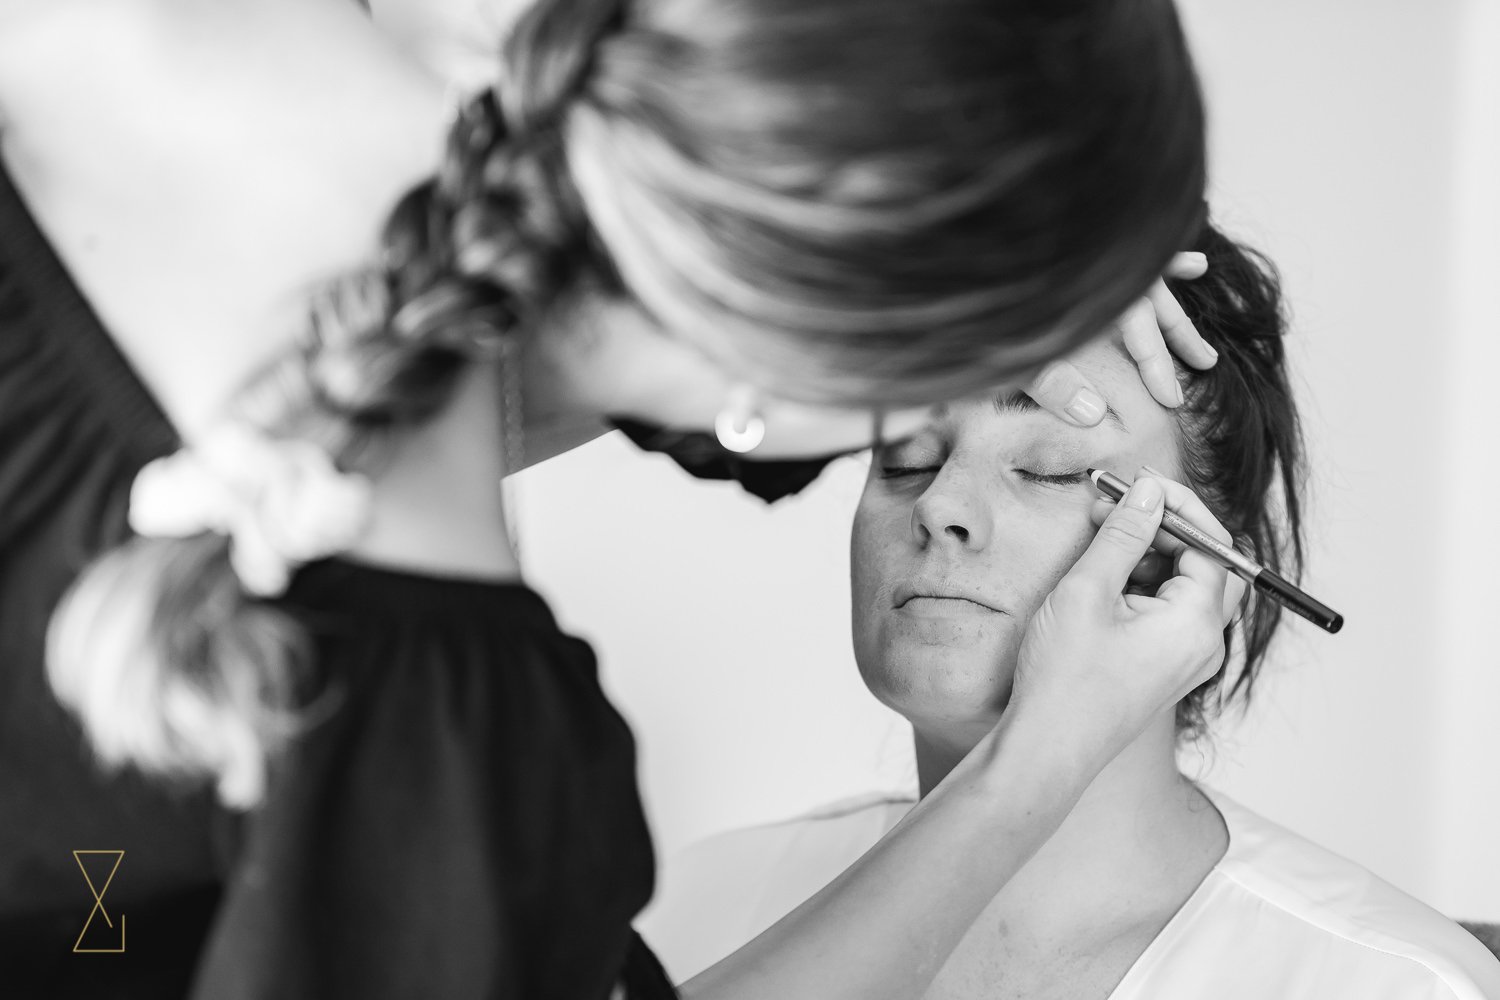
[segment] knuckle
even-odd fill
[[[1196,647],[1200,656],[1215,659],[1222,657],[1224,646],[1224,636],[1225,624],[1221,618],[1218,609],[1214,609],[1209,613],[1201,615],[1194,622],[1193,634],[1196,638]]]
[[[1108,518],[1100,529],[1099,534],[1107,543],[1122,546],[1137,546],[1155,535],[1155,526],[1147,524],[1143,519],[1123,513]]]
[[[1055,586],[1052,592],[1054,602],[1063,605],[1069,605],[1075,603],[1085,596],[1090,589],[1085,575],[1078,573],[1068,573]]]
[[[1032,380],[1031,388],[1042,395],[1050,396],[1058,396],[1064,393],[1072,382],[1069,376],[1072,368],[1065,362],[1053,362],[1042,369]]]
[[[1163,354],[1165,349],[1165,343],[1154,312],[1148,304],[1144,310],[1131,310],[1122,325],[1125,344],[1131,356],[1140,361]]]
[[[1153,309],[1142,314],[1140,322],[1134,327],[1136,346],[1135,354],[1139,358],[1145,354],[1153,358],[1166,358],[1167,348],[1159,317]]]
[[[1154,322],[1155,308],[1148,294],[1135,299],[1125,310],[1124,317],[1128,320],[1139,325],[1144,321]]]
[[[1095,581],[1085,574],[1067,574],[1054,588],[1052,598],[1054,605],[1060,609],[1070,611],[1090,604],[1094,601],[1099,589]]]

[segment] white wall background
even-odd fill
[[[1248,720],[1221,732],[1208,778],[1241,801],[1362,863],[1454,916],[1500,918],[1500,656],[1493,637],[1500,588],[1489,566],[1500,564],[1495,379],[1500,372],[1500,56],[1500,3],[1495,0],[1188,0],[1182,4],[1212,106],[1213,200],[1222,222],[1278,260],[1295,310],[1296,356],[1315,476],[1311,589],[1344,612],[1350,624],[1335,638],[1292,624]],[[692,484],[666,461],[609,438],[527,473],[520,484],[523,562],[567,626],[596,642],[608,686],[639,735],[643,784],[662,856],[716,830],[789,816],[824,801],[911,781],[903,724],[862,691],[848,650],[847,527],[863,471],[851,460],[802,496],[768,509],[725,486]]]

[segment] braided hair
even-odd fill
[[[521,109],[524,132],[511,127],[493,91],[474,97],[456,114],[440,170],[402,195],[385,222],[375,263],[331,282],[312,297],[296,345],[243,388],[232,414],[277,438],[314,441],[345,469],[378,464],[381,442],[401,428],[419,425],[445,408],[472,362],[493,356],[496,345],[517,336],[577,277],[589,256],[582,209],[561,168],[560,136],[536,101]],[[268,763],[298,732],[332,708],[336,693],[320,689],[310,669],[311,643],[295,620],[272,603],[246,593],[231,564],[229,538],[208,531],[188,538],[137,538],[97,560],[76,582],[54,617],[49,638],[49,670],[55,692],[81,717],[96,755],[106,767],[130,763],[154,773],[191,779],[211,776],[224,803],[249,808],[263,797]],[[564,83],[548,66],[549,81]]]

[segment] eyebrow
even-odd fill
[[[1021,391],[1001,392],[995,397],[994,404],[996,411],[1001,414],[1046,412],[1033,398]],[[1123,431],[1129,429],[1117,411],[1106,402],[1105,420],[1113,424]]]

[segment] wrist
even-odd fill
[[[971,755],[983,783],[1013,788],[1017,777],[1040,784],[1069,809],[1113,756],[1096,740],[1086,738],[1078,720],[1057,720],[1023,706],[1013,705],[1007,708],[998,723]]]

